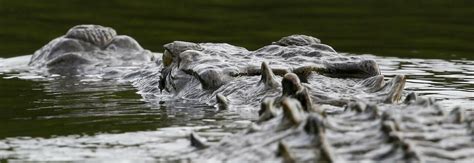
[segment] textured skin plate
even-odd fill
[[[121,67],[134,66],[146,64],[155,64],[151,59],[155,58],[151,52],[142,48],[136,40],[131,37],[124,35],[118,35],[114,29],[98,25],[77,25],[68,30],[66,34],[51,41],[35,52],[29,62],[29,66],[39,69],[46,70],[46,74],[50,73],[67,75],[82,74],[101,74],[104,67]]]
[[[65,37],[68,38],[72,38],[81,40],[95,45],[103,48],[104,47],[110,43],[117,34],[115,30],[111,28],[98,25],[79,25],[72,28],[66,33]]]

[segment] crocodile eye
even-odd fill
[[[163,57],[162,58],[164,66],[166,67],[170,65],[171,65],[173,58],[171,53],[167,50],[165,50],[163,54]]]

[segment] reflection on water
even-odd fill
[[[393,76],[397,74],[404,74],[408,76],[407,83],[405,87],[407,91],[413,91],[422,96],[432,97],[444,106],[450,109],[455,106],[460,106],[466,108],[473,108],[474,101],[474,61],[466,60],[452,60],[450,61],[434,59],[404,59],[392,57],[381,58],[379,57],[374,57],[379,64],[383,74],[387,76]]]
[[[9,92],[9,94],[2,94],[2,99],[6,102],[0,104],[0,114],[4,117],[0,126],[0,137],[19,136],[39,136],[48,137],[54,135],[81,134],[93,134],[97,132],[117,132],[140,131],[172,126],[193,126],[212,125],[218,119],[222,121],[249,119],[249,117],[242,117],[240,113],[220,113],[212,106],[185,101],[166,101],[150,103],[143,101],[140,95],[136,94],[137,90],[128,83],[121,83],[117,81],[96,79],[92,77],[88,78],[65,78],[60,76],[49,78],[32,78],[31,76],[9,75],[6,80],[0,80],[5,87],[0,88],[2,92]],[[31,81],[19,80],[14,77],[22,78],[27,77]],[[210,121],[200,121],[206,118],[215,119]],[[26,102],[28,105],[16,107]]]
[[[214,142],[247,126],[255,117],[257,111],[235,110],[217,112],[215,107],[182,100],[172,101],[157,97],[157,101],[150,102],[144,101],[134,88],[127,83],[111,80],[99,79],[94,77],[66,78],[58,76],[50,78],[43,78],[26,74],[20,74],[4,73],[0,82],[0,149],[0,159],[49,160],[75,160],[84,159],[101,160],[126,159],[130,161],[156,159],[188,152],[194,150],[190,146],[187,137],[190,132],[194,131]],[[408,76],[406,90],[416,92],[420,95],[434,98],[442,104],[447,111],[456,106],[460,106],[474,111],[474,61],[466,60],[407,59],[391,57],[378,57],[370,55],[364,56],[375,59],[379,64],[383,74],[389,78],[397,74],[404,74]]]

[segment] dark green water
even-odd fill
[[[252,49],[260,47],[278,39],[283,36],[293,34],[304,34],[316,36],[339,51],[361,54],[368,53],[386,56],[455,59],[465,58],[473,59],[474,23],[474,0],[359,0],[355,1],[347,0],[318,1],[312,0],[287,0],[283,1],[267,0],[199,0],[160,1],[150,0],[135,1],[125,0],[104,1],[92,0],[70,0],[66,1],[54,0],[0,0],[0,57],[7,57],[23,54],[30,54],[52,39],[65,33],[67,29],[78,24],[99,24],[115,28],[119,33],[129,35],[137,39],[144,47],[153,51],[162,51],[162,45],[175,40],[184,40],[200,42],[224,42]]]
[[[278,1],[270,0],[216,0],[142,1],[120,0],[111,1],[73,0],[64,1],[54,0],[0,0],[0,58],[30,54],[53,39],[63,34],[71,27],[78,24],[99,24],[112,27],[122,34],[133,36],[144,48],[161,53],[163,44],[176,40],[203,42],[224,42],[245,47],[249,49],[256,49],[289,34],[305,34],[317,37],[340,52],[356,54],[372,54],[385,57],[372,57],[378,62],[383,73],[389,78],[397,74],[408,75],[406,90],[434,98],[448,109],[458,106],[474,110],[474,45],[474,1],[409,0],[363,0],[353,1],[337,0],[329,1],[297,0]],[[190,130],[198,131],[211,141],[216,141],[223,136],[237,131],[248,124],[255,111],[215,112],[215,107],[192,104],[186,101],[166,101],[162,103],[145,101],[129,83],[61,78],[24,79],[28,75],[18,75],[2,71],[2,59],[0,59],[0,159],[49,160],[78,160],[92,158],[109,159],[131,159],[156,158],[176,154],[190,149],[186,139]]]

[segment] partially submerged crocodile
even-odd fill
[[[145,81],[140,77],[135,84],[139,90],[150,90],[145,92],[153,94],[167,93],[183,99],[194,99],[201,102],[215,103],[219,104],[220,108],[245,107],[258,108],[263,97],[277,97],[282,91],[285,95],[290,90],[301,90],[298,94],[305,93],[311,95],[309,100],[322,104],[327,104],[337,106],[343,106],[353,99],[360,98],[378,102],[391,103],[397,102],[401,97],[405,81],[405,76],[399,75],[386,82],[375,61],[353,56],[344,56],[334,51],[330,46],[323,44],[316,38],[302,35],[295,35],[286,37],[270,45],[266,46],[255,51],[249,51],[243,48],[221,43],[196,43],[177,41],[164,45],[163,61],[161,73],[146,71],[133,73],[129,76],[147,76]],[[279,81],[290,72],[296,74],[284,81],[291,82],[303,82],[302,87],[282,87]],[[160,78],[159,82],[155,81]]]
[[[396,104],[402,99],[405,80],[405,75],[397,75],[386,82],[375,61],[354,56],[341,55],[328,45],[322,44],[317,38],[301,35],[292,35],[254,51],[222,43],[196,43],[177,41],[164,45],[165,50],[163,54],[154,54],[140,47],[136,41],[127,36],[117,36],[113,29],[94,25],[81,25],[73,28],[65,35],[52,41],[34,54],[29,65],[46,70],[51,73],[68,74],[82,74],[115,72],[122,67],[135,67],[132,72],[118,73],[119,78],[131,81],[145,98],[149,99],[167,97],[190,100],[217,105],[218,110],[249,108],[254,111],[260,109],[257,122],[238,135],[225,139],[218,144],[209,146],[196,135],[191,135],[192,144],[202,150],[187,155],[192,158],[198,159],[226,161],[274,161],[281,160],[290,162],[309,161],[412,161],[438,161],[461,160],[465,161],[474,159],[473,115],[458,108],[449,113],[443,111],[429,100],[417,98],[413,93],[406,96],[404,104]],[[149,66],[138,71],[136,66],[144,64]]]
[[[400,99],[405,81],[405,77],[401,75],[395,77],[386,83],[375,61],[353,56],[344,56],[339,54],[331,47],[321,43],[319,39],[310,36],[298,35],[289,36],[255,51],[249,51],[244,48],[233,46],[228,44],[204,43],[197,44],[189,42],[177,41],[164,45],[165,51],[162,56],[162,60],[157,59],[162,54],[155,54],[143,49],[133,38],[116,34],[112,28],[95,25],[79,25],[70,29],[65,35],[55,39],[34,53],[30,61],[29,66],[40,69],[44,69],[50,73],[79,75],[101,73],[115,73],[121,69],[143,67],[143,65],[150,65],[144,69],[126,74],[121,78],[133,81],[140,91],[145,94],[162,94],[164,89],[165,94],[171,94],[179,98],[194,99],[205,102],[214,101],[214,96],[226,106],[236,106],[249,105],[257,107],[263,97],[272,96],[277,96],[281,90],[298,89],[303,88],[282,88],[278,81],[287,73],[292,72],[298,76],[290,80],[301,80],[308,93],[312,94],[311,99],[319,103],[341,106],[354,98],[361,98],[388,103],[393,103]]]

